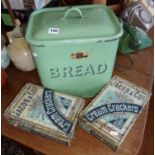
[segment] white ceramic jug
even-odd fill
[[[8,38],[10,45],[8,47],[8,52],[12,61],[19,70],[26,71],[30,71],[34,69],[35,69],[35,65],[32,57],[31,51],[26,41],[25,40],[25,39],[20,31],[20,27],[17,27],[13,29],[14,30],[6,33],[8,34],[6,34]]]

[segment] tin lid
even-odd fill
[[[26,38],[29,43],[35,45],[42,45],[40,44],[46,45],[54,43],[54,44],[62,42],[65,43],[70,43],[75,41],[80,42],[101,41],[117,39],[122,35],[123,31],[121,26],[118,20],[114,14],[110,9],[103,5],[83,5],[81,6],[70,7],[48,8],[38,10],[32,13],[30,17],[26,34]]]

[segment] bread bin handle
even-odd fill
[[[65,14],[63,19],[66,19],[71,12],[76,11],[79,15],[79,17],[83,18],[84,17],[81,10],[80,9],[76,7],[72,7],[72,8],[66,10]]]

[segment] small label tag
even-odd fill
[[[113,136],[118,136],[118,132],[114,131],[110,131],[110,134]]]
[[[48,31],[49,34],[59,34],[59,28],[49,28]]]

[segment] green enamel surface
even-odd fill
[[[65,13],[71,8],[65,7],[43,9],[36,11],[32,14],[29,21],[28,28],[26,34],[26,38],[30,45],[34,58],[40,78],[44,87],[55,89],[55,90],[84,97],[90,97],[96,95],[111,78],[117,50],[119,38],[123,32],[122,28],[119,23],[113,12],[103,5],[87,5],[83,6],[76,6],[78,11],[74,10],[69,13],[65,19],[64,18]],[[51,27],[55,28],[59,28],[59,34],[49,34],[48,31]],[[77,58],[73,58],[72,56],[80,53],[87,53],[87,57]],[[76,7],[71,7],[73,9]],[[81,16],[80,11],[82,14]]]
[[[64,18],[65,13],[70,9],[69,7],[49,8],[38,10],[32,13],[32,14],[29,21],[28,28],[26,35],[27,40],[31,44],[39,45],[40,43],[46,45],[50,42],[50,44],[53,43],[58,43],[62,42],[67,43],[75,40],[76,41],[81,41],[79,42],[85,41],[89,42],[91,39],[106,40],[117,38],[122,34],[122,29],[117,19],[112,11],[105,6],[103,5],[86,5],[82,6],[78,6],[72,7],[72,9],[76,8],[76,9],[80,10],[83,16],[82,18],[79,13],[75,10],[71,11],[65,19]],[[49,29],[50,28],[58,28],[60,33],[56,34],[52,34],[48,33]]]

